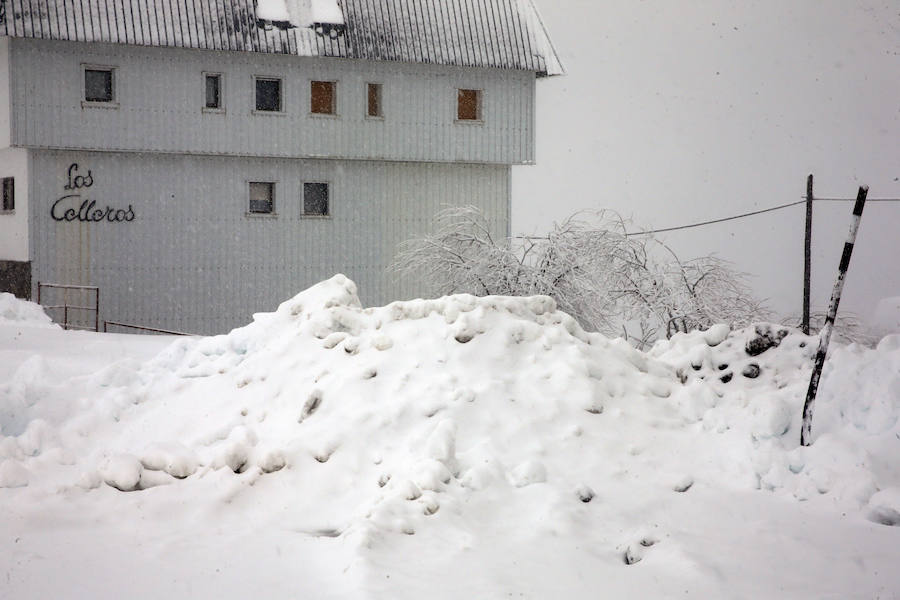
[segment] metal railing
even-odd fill
[[[63,315],[62,324],[65,329],[77,329],[99,331],[99,288],[95,286],[69,285],[65,284],[48,283],[38,282],[38,288],[37,303],[47,309],[63,309]],[[86,306],[74,304],[69,304],[68,298],[70,290],[78,290],[92,292],[94,296],[94,301],[93,306]],[[73,324],[69,322],[70,310],[79,311],[86,311],[94,313],[94,324],[93,329],[88,326]],[[63,289],[63,303],[43,306],[42,301],[42,292],[44,288],[59,289]]]
[[[173,335],[184,336],[196,336],[197,334],[183,332],[163,329],[144,326],[124,323],[113,321],[104,321],[103,333],[109,333],[108,328],[112,326],[133,329],[150,332]]]

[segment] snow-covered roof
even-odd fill
[[[541,76],[563,74],[563,68],[532,0],[0,0],[0,33],[14,37],[283,54],[529,70]]]

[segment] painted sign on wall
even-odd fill
[[[72,192],[61,196],[51,206],[51,217],[58,222],[66,221],[95,222],[130,222],[134,220],[136,215],[131,204],[125,209],[108,206],[102,207],[94,200],[86,197],[87,189],[93,186],[95,181],[91,170],[82,171],[77,162],[68,166],[66,183],[63,187],[63,191]]]

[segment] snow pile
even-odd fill
[[[0,326],[9,325],[36,327],[51,327],[58,328],[59,326],[52,322],[51,318],[43,311],[42,307],[34,303],[24,300],[18,298],[12,294],[4,292],[0,292]]]
[[[264,20],[288,22],[297,27],[307,27],[315,23],[344,24],[343,11],[336,0],[258,0],[256,11],[257,18]]]
[[[315,23],[344,24],[343,12],[337,0],[309,0],[310,4],[310,8],[311,22]]]
[[[810,448],[798,448],[800,415],[815,347],[812,338],[784,327],[761,325],[733,332],[725,325],[660,342],[646,356],[620,341],[585,332],[549,298],[477,297],[462,295],[362,309],[353,282],[339,275],[284,302],[275,312],[255,315],[254,323],[221,336],[179,340],[145,367],[119,362],[90,377],[108,392],[92,402],[52,399],[47,370],[38,357],[23,364],[2,393],[0,457],[17,461],[16,467],[6,466],[4,480],[21,486],[29,470],[46,471],[49,450],[77,456],[69,481],[90,489],[102,483],[125,492],[167,484],[186,485],[228,471],[246,486],[277,471],[304,492],[301,502],[309,515],[322,514],[322,498],[328,498],[327,529],[342,532],[354,526],[411,533],[444,504],[462,502],[470,494],[491,488],[507,493],[539,483],[584,499],[609,486],[609,476],[651,465],[661,486],[686,490],[698,479],[714,485],[784,492],[804,501],[823,496],[839,508],[863,508],[878,490],[900,484],[897,469],[889,465],[898,452],[900,401],[900,336],[888,337],[874,351],[856,347],[836,350],[844,358],[826,369],[814,427],[817,442]],[[847,373],[833,365],[851,365]]]
[[[462,295],[362,309],[353,283],[340,275],[311,288],[227,335],[177,341],[148,363],[120,360],[95,373],[57,382],[40,356],[23,362],[8,383],[0,384],[0,501],[22,524],[77,510],[86,524],[113,523],[116,531],[145,531],[179,549],[185,536],[223,530],[339,542],[371,570],[410,571],[391,588],[378,579],[363,586],[387,597],[415,597],[423,579],[444,582],[449,598],[475,595],[510,553],[542,567],[522,576],[522,591],[551,592],[548,581],[568,581],[562,595],[583,598],[591,587],[576,574],[587,572],[610,593],[639,588],[649,598],[666,593],[673,581],[706,597],[720,596],[738,580],[751,597],[753,570],[725,551],[754,519],[794,522],[779,511],[807,505],[820,512],[804,513],[837,540],[860,526],[817,515],[851,515],[871,531],[871,548],[892,547],[884,531],[900,521],[900,336],[888,336],[877,348],[837,347],[824,372],[810,448],[799,448],[800,415],[816,339],[767,323],[735,332],[724,326],[675,337],[643,354],[624,342],[585,332],[549,298],[477,297]],[[817,588],[847,591],[869,573],[837,571]],[[761,556],[783,556],[784,535],[757,537]],[[447,574],[489,562],[488,574],[468,585]],[[639,564],[659,571],[638,583],[639,571],[621,572]],[[816,554],[824,565],[834,562],[835,552]],[[888,569],[865,588],[885,584]],[[808,543],[833,549],[833,538]],[[861,551],[851,543],[841,557]],[[423,562],[407,563],[409,551]]]
[[[889,334],[900,333],[900,296],[884,298],[878,302],[874,314],[872,321],[872,330],[876,336],[881,337]]]
[[[900,484],[900,336],[888,336],[874,350],[855,345],[845,346],[833,345],[818,393],[813,424],[814,443],[809,447],[799,447],[801,416],[819,338],[783,326],[762,324],[731,332],[723,324],[704,332],[676,335],[672,340],[658,343],[648,354],[674,366],[685,386],[673,396],[686,420],[695,420],[700,428],[723,438],[716,444],[728,452],[715,468],[729,471],[760,489],[788,494],[802,501],[815,500],[846,510],[864,508],[877,491]]]
[[[256,14],[257,18],[262,20],[283,22],[291,20],[285,0],[258,0],[256,8]]]
[[[361,309],[353,283],[340,275],[285,302],[273,313],[256,315],[254,323],[223,336],[178,342],[137,373],[109,371],[97,375],[98,380],[120,384],[92,410],[47,426],[51,433],[26,448],[20,438],[5,438],[6,455],[37,471],[47,467],[40,457],[57,444],[78,450],[79,485],[90,488],[103,483],[123,492],[167,484],[184,486],[228,472],[242,488],[274,473],[300,493],[294,500],[308,517],[311,529],[341,532],[351,529],[412,533],[445,504],[456,505],[469,494],[489,488],[510,491],[548,481],[567,495],[586,495],[588,473],[572,459],[602,435],[603,412],[660,401],[680,385],[669,367],[647,358],[624,343],[585,333],[547,297],[519,298],[462,296],[395,303],[380,309]],[[6,421],[3,429],[22,430],[25,424]]]

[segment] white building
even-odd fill
[[[511,166],[534,162],[535,79],[563,71],[531,0],[259,0],[118,0],[0,0],[0,289],[35,296],[39,282],[99,287],[99,320],[202,333],[223,332],[319,280],[341,271],[358,282],[364,302],[377,304],[418,294],[417,282],[397,280],[385,270],[399,242],[426,230],[436,212],[448,204],[478,204],[502,235],[509,227]],[[93,325],[96,316],[75,310],[68,320]]]

